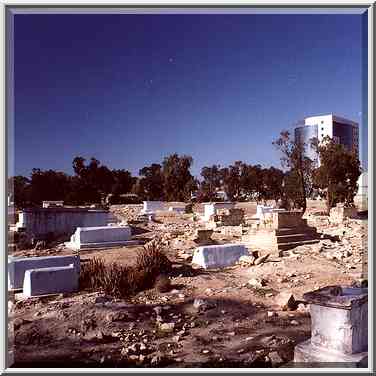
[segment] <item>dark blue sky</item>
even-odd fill
[[[168,153],[191,154],[194,159],[193,173],[198,175],[202,166],[214,164],[226,165],[236,160],[280,167],[278,154],[271,144],[282,129],[291,128],[294,122],[306,116],[333,113],[359,122],[363,134],[362,109],[362,19],[359,15],[80,15],[15,15],[15,166],[17,174],[29,175],[32,168],[55,169],[72,173],[71,163],[74,156],[95,157],[111,168],[125,168],[135,174],[145,165],[161,161]]]

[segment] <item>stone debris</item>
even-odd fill
[[[267,260],[270,255],[271,254],[267,254],[265,255],[260,257],[256,259],[254,263],[255,265],[259,265],[263,263]]]
[[[287,291],[283,292],[282,292],[276,296],[275,301],[278,306],[284,311],[289,310],[296,309],[296,302],[294,297],[293,294]]]
[[[250,279],[247,283],[249,286],[257,288],[261,288],[265,286],[266,286],[267,283],[265,279],[261,278],[252,278],[254,279]]]
[[[246,267],[254,265],[255,259],[255,257],[246,255],[245,256],[241,256],[238,262],[239,265],[243,267]]]
[[[161,331],[168,332],[173,332],[175,327],[175,323],[171,322],[172,323],[161,323],[159,327]]]

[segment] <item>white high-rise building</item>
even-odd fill
[[[324,115],[308,117],[296,124],[295,133],[295,142],[304,142],[306,145],[306,155],[313,160],[319,165],[320,164],[317,153],[310,145],[310,139],[317,138],[320,143],[327,136],[333,139],[337,142],[345,146],[346,149],[350,151],[354,151],[359,158],[359,128],[358,123],[348,119],[331,114]]]

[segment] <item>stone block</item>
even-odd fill
[[[307,226],[307,220],[302,218],[302,214],[301,212],[289,211],[276,211],[278,212],[273,212],[273,228],[277,229],[286,228],[295,228],[299,227],[302,228],[306,228]]]
[[[109,212],[108,210],[99,210],[80,208],[52,207],[46,208],[31,208],[25,209],[20,213],[18,222],[16,226],[19,229],[24,229],[36,239],[43,239],[52,234],[56,237],[66,236],[68,240],[77,227],[105,226],[107,225]]]
[[[359,366],[367,362],[368,348],[368,288],[329,286],[324,288],[304,294],[303,297],[310,305],[311,323],[311,339],[296,346],[294,360],[296,362],[332,362],[343,363],[354,366]]]
[[[205,246],[198,247],[195,251],[193,255],[192,263],[200,266],[205,269],[212,268],[221,268],[235,265],[239,260],[241,256],[248,255],[248,252],[244,245],[236,244],[227,244],[223,245],[219,245]]]
[[[355,354],[348,354],[332,351],[315,346],[311,342],[309,339],[295,346],[294,353],[294,363],[298,364],[302,363],[301,367],[326,367],[335,366],[341,368],[363,368],[368,366],[368,352],[364,352]]]
[[[241,225],[237,225],[239,226],[225,226],[221,228],[221,234],[227,236],[241,237],[243,234],[243,226]]]
[[[315,304],[310,304],[311,324],[311,344],[330,350],[339,351],[348,354],[352,354],[367,351],[368,343],[368,302],[350,310],[331,307],[327,307]]]
[[[54,207],[63,207],[64,205],[64,201],[60,201],[62,200],[58,201],[44,201],[42,202],[42,206],[43,208]]]
[[[217,210],[217,214],[215,216],[215,220],[219,222],[221,226],[238,226],[244,223],[244,210],[240,209],[231,208],[229,209],[219,209]]]
[[[346,217],[347,218],[355,218],[357,215],[357,208],[355,207],[345,207],[341,204],[337,204],[337,206],[333,208],[330,209],[329,218],[330,223],[335,224],[342,224]]]
[[[202,218],[206,221],[209,221],[212,217],[212,216],[216,215],[218,209],[230,209],[234,208],[235,204],[231,202],[218,202],[216,203],[205,203],[204,206],[204,218]]]
[[[164,203],[161,201],[143,201],[143,208],[140,213],[141,214],[152,214],[156,212],[156,211],[163,210],[164,208]]]
[[[212,241],[211,237],[213,233],[213,230],[211,229],[197,229],[194,234],[193,240],[197,243],[203,243],[210,242]]]
[[[174,212],[180,214],[185,214],[186,211],[184,207],[169,207],[169,211]]]
[[[101,227],[87,227],[83,228],[79,227],[77,228],[75,233],[72,235],[70,243],[66,243],[69,248],[77,249],[98,248],[120,246],[125,245],[136,244],[130,240],[131,236],[131,230],[130,226],[103,226]]]
[[[80,260],[79,256],[73,255],[69,255],[67,256],[57,256],[35,257],[24,258],[12,257],[8,257],[8,289],[20,289],[23,287],[24,277],[26,271],[31,269],[35,269],[53,267],[58,267],[67,266],[73,264],[78,273],[80,269]]]
[[[31,297],[41,295],[64,293],[68,293],[77,291],[79,287],[79,273],[73,264],[68,266],[43,268],[27,270],[25,273],[23,285],[23,295],[26,297]]]

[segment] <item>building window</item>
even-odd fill
[[[321,120],[321,124],[324,124],[324,122],[325,121]]]
[[[324,131],[324,128],[322,126],[321,130]]]

